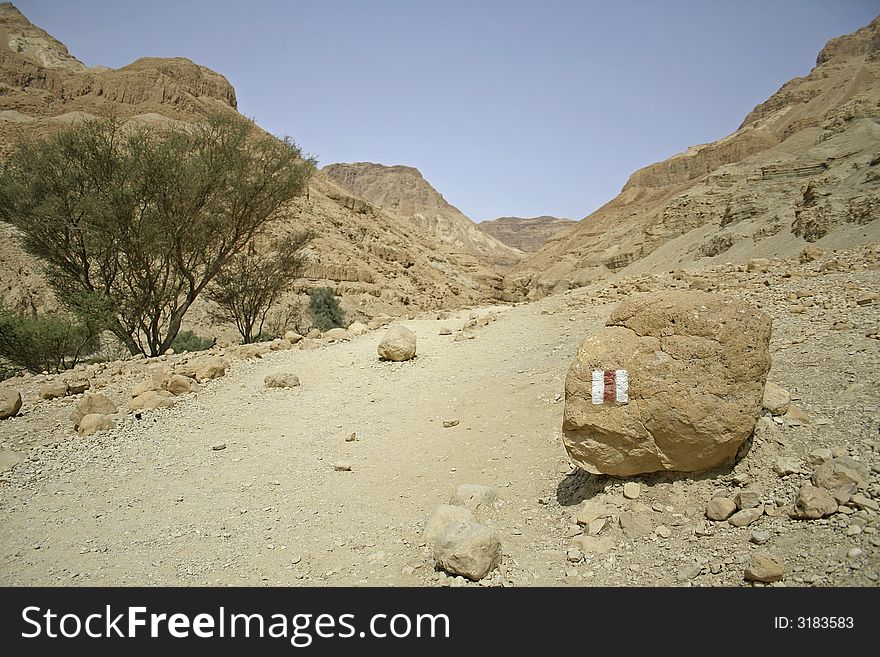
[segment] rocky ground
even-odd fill
[[[43,400],[39,392],[59,377],[25,377],[5,382],[24,397],[20,415],[0,421],[0,583],[7,585],[187,585],[604,586],[752,586],[745,573],[785,586],[875,586],[880,572],[877,502],[880,498],[880,300],[880,248],[838,252],[812,260],[768,261],[689,272],[678,271],[590,286],[528,304],[490,307],[402,322],[418,336],[418,357],[402,363],[378,361],[379,328],[354,336],[215,351],[207,356],[180,355],[91,366],[72,373],[121,407],[113,429],[79,437],[70,416],[83,394]],[[586,474],[570,465],[560,437],[565,377],[579,342],[602,326],[617,302],[632,294],[671,288],[700,289],[744,297],[773,316],[771,381],[790,392],[792,406],[785,414],[761,418],[754,439],[734,466],[702,474],[653,474],[624,479]],[[477,585],[436,570],[424,529],[427,518],[465,483],[492,487],[498,498],[476,508],[474,515],[501,538],[502,563]],[[833,473],[860,471],[864,479],[818,519],[790,518],[797,494],[822,466]],[[225,377],[203,379],[195,392],[151,392],[174,406],[125,413],[133,388],[177,372],[194,374],[210,357],[224,361]],[[266,376],[295,374],[301,385],[285,388],[266,387]],[[745,508],[729,520],[710,520],[721,508]]]

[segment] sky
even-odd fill
[[[182,56],[220,72],[235,86],[240,111],[274,134],[290,136],[323,164],[364,161],[415,166],[444,197],[476,222],[497,217],[549,215],[579,219],[615,197],[634,170],[735,131],[749,111],[793,77],[807,75],[828,39],[851,32],[873,20],[880,7],[876,0],[531,0],[14,0],[14,4],[33,22],[60,40],[85,64],[121,67],[142,56]]]

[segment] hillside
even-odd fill
[[[295,200],[285,212],[285,220],[294,225],[309,224],[321,234],[309,250],[308,278],[299,282],[298,293],[315,286],[332,286],[343,298],[343,305],[351,319],[385,314],[397,315],[432,309],[473,304],[499,297],[501,277],[480,258],[471,252],[445,246],[407,220],[352,195],[319,171],[311,182],[308,197]],[[111,113],[137,122],[158,124],[174,121],[193,121],[217,111],[237,111],[235,91],[223,76],[186,59],[141,58],[124,68],[86,67],[69,53],[64,45],[28,21],[12,4],[0,3],[0,157],[20,139],[47,135],[83,118]],[[19,249],[7,225],[0,225],[0,277],[4,282],[2,292],[10,301],[46,309],[55,305],[42,275],[40,264]],[[202,306],[195,306],[187,319],[195,328],[212,329]]]
[[[549,239],[574,225],[574,221],[545,215],[531,218],[505,217],[484,221],[477,224],[480,229],[507,245],[527,253],[537,252]]]
[[[850,35],[831,40],[819,54],[815,68],[807,76],[786,82],[777,93],[751,111],[737,131],[715,142],[698,146],[633,173],[620,195],[578,223],[571,231],[551,239],[540,251],[518,264],[505,281],[511,290],[527,291],[532,297],[577,286],[615,274],[651,272],[725,262],[742,262],[754,256],[779,257],[796,255],[808,242],[831,248],[870,243],[880,236],[880,166],[880,18]]]
[[[501,266],[514,264],[522,257],[522,253],[480,230],[477,225],[456,208],[448,203],[439,192],[428,183],[416,168],[400,165],[392,166],[363,162],[349,164],[332,164],[323,168],[322,172],[341,186],[361,198],[410,221],[427,234],[446,244],[456,251],[479,256],[488,261]]]

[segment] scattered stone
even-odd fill
[[[776,474],[780,477],[798,473],[802,471],[802,465],[800,461],[793,457],[780,457],[774,462],[773,469]]]
[[[799,254],[799,261],[803,264],[815,261],[823,257],[827,252],[823,249],[814,245],[809,245]]]
[[[98,413],[93,413],[83,416],[78,422],[77,427],[77,431],[80,436],[89,436],[100,431],[111,430],[116,427],[114,420],[106,415]]]
[[[581,508],[578,513],[576,521],[578,525],[587,525],[599,518],[609,515],[610,511],[605,505],[593,500],[585,500],[582,504]]]
[[[297,375],[290,373],[275,373],[267,375],[264,379],[264,383],[266,387],[273,388],[281,388],[283,389],[296,387],[300,386],[300,381]]]
[[[0,448],[0,473],[10,470],[19,463],[25,460],[25,456],[17,452]]]
[[[427,521],[423,533],[423,538],[429,545],[433,545],[436,540],[445,532],[450,525],[457,522],[470,523],[474,522],[474,517],[472,513],[469,509],[459,506],[444,504],[437,507]]]
[[[842,505],[849,503],[853,495],[857,493],[858,489],[854,483],[849,483],[842,486],[833,493],[832,495],[839,504]]]
[[[624,534],[627,538],[634,539],[639,538],[652,532],[651,517],[642,513],[624,512],[619,515],[619,524]]]
[[[628,499],[637,499],[640,494],[640,484],[636,482],[627,482],[624,484],[623,491],[624,497]]]
[[[608,537],[601,537],[583,535],[573,538],[570,546],[575,547],[585,554],[604,554],[609,552],[614,548],[614,543],[612,539]]]
[[[587,529],[587,534],[594,536],[599,534],[605,527],[607,523],[606,518],[597,518],[586,525]]]
[[[352,336],[345,328],[332,328],[323,334],[322,339],[330,341],[351,341]]]
[[[737,492],[734,498],[735,503],[737,508],[741,510],[756,508],[760,506],[762,502],[761,497],[756,491],[751,491],[747,490]]]
[[[811,451],[809,455],[809,460],[812,465],[818,465],[823,463],[832,459],[832,453],[830,449],[826,448],[818,448]]]
[[[81,394],[90,389],[91,385],[90,380],[83,378],[71,378],[66,381],[68,395],[74,395]]]
[[[864,555],[864,551],[860,548],[854,547],[847,552],[847,557],[851,559],[856,559]]]
[[[7,387],[2,387],[0,390],[0,420],[5,420],[18,414],[22,406],[22,401],[21,394],[17,391]]]
[[[753,554],[747,567],[745,568],[744,575],[745,580],[755,582],[770,583],[783,580],[785,572],[784,561],[780,558],[776,558],[766,553],[759,552]]]
[[[759,529],[752,529],[750,533],[750,541],[755,544],[759,545],[763,545],[767,543],[771,538],[771,534],[767,531]]]
[[[397,325],[390,327],[378,345],[378,353],[381,360],[400,362],[409,360],[416,356],[417,343],[417,339],[414,333],[404,326]]]
[[[851,537],[859,535],[862,533],[862,528],[858,525],[850,525],[845,531],[845,536]]]
[[[452,331],[449,327],[444,327],[440,329],[439,334],[439,335],[443,336],[452,335]]]
[[[311,340],[318,340],[322,338],[323,334],[319,329],[315,328],[311,328],[308,332],[305,337]]]
[[[91,393],[84,396],[77,404],[71,416],[75,429],[79,428],[81,419],[87,415],[93,414],[108,415],[112,415],[116,414],[118,410],[116,405],[106,395],[99,393]]]
[[[449,504],[464,507],[472,511],[476,511],[480,506],[487,506],[496,500],[497,496],[497,490],[493,487],[477,484],[462,484],[457,487],[450,500]]]
[[[661,526],[656,527],[654,531],[660,537],[666,539],[670,538],[672,535],[672,529],[664,525],[659,525]]]
[[[828,492],[821,488],[807,484],[800,489],[797,495],[792,513],[792,517],[803,519],[816,519],[831,515],[837,511],[838,505],[836,501]]]
[[[746,272],[757,273],[765,273],[769,270],[770,262],[767,258],[753,258],[748,261],[746,267]]]
[[[348,328],[348,333],[352,336],[359,336],[365,333],[369,330],[368,326],[360,322],[353,322]]]
[[[60,379],[55,379],[47,382],[40,387],[39,394],[42,399],[48,400],[65,397],[68,393],[67,383]]]
[[[689,472],[705,470],[730,463],[744,441],[752,435],[761,406],[769,364],[770,317],[747,303],[705,293],[690,291],[675,291],[635,296],[622,302],[612,313],[605,327],[582,342],[567,377],[563,430],[564,443],[572,461],[590,473],[623,476],[666,470]],[[628,402],[593,403],[593,372],[618,369],[628,371]]]
[[[195,392],[199,390],[198,383],[192,378],[179,374],[172,374],[165,384],[165,389],[173,395],[178,396]]]
[[[706,517],[711,520],[716,521],[725,521],[737,511],[737,506],[735,502],[729,498],[717,497],[710,500],[707,505],[706,512]]]
[[[352,466],[350,462],[344,461],[337,461],[334,465],[335,471],[343,471],[347,472],[352,470]]]
[[[758,508],[747,508],[739,511],[728,518],[728,522],[735,527],[745,527],[751,524],[760,518],[763,514],[763,507]]]
[[[288,331],[284,333],[283,338],[288,341],[292,344],[296,344],[302,340],[304,336],[301,335],[293,331]]]
[[[677,574],[677,581],[684,582],[693,579],[700,575],[702,569],[700,565],[696,564],[691,564],[693,565],[686,566],[679,570]]]
[[[453,419],[451,420],[444,420],[442,424],[443,428],[449,428],[457,426],[460,422],[461,421],[457,419]]]
[[[195,378],[199,383],[207,380],[212,380],[224,376],[228,367],[228,363],[220,357],[212,357],[202,361],[198,362],[195,371]]]
[[[788,409],[784,416],[782,416],[786,423],[790,426],[799,426],[809,424],[812,422],[811,416],[794,404],[790,404]]]
[[[879,293],[871,292],[866,292],[859,295],[856,299],[856,305],[861,306],[871,305],[877,302],[880,297]]]
[[[853,483],[860,489],[864,489],[867,485],[869,473],[866,466],[848,456],[840,455],[820,464],[814,469],[812,480],[814,485],[830,491],[835,491],[845,484]]]
[[[852,496],[850,503],[859,508],[876,512],[880,512],[880,504],[874,500],[870,499],[861,493]]]
[[[775,416],[782,416],[787,412],[791,403],[791,396],[789,391],[772,382],[768,381],[765,386],[762,405],[765,410]]]
[[[455,522],[448,526],[446,530],[437,540],[434,547],[433,555],[436,566],[451,574],[460,575],[474,581],[480,580],[500,564],[502,556],[500,538],[495,530],[474,522]]]
[[[568,561],[573,563],[577,563],[583,560],[584,555],[579,548],[572,547],[567,550],[566,555]]]
[[[345,441],[348,442],[353,442],[357,440],[357,436],[356,432],[352,432],[350,435],[346,436]]]
[[[305,338],[299,342],[299,350],[313,350],[322,348],[322,343],[315,339],[309,338]]]
[[[131,399],[129,403],[129,410],[134,411],[151,410],[173,406],[177,400],[175,396],[164,390],[157,391],[149,390]]]
[[[221,451],[226,449],[227,447],[226,443],[220,443],[212,445],[211,449],[214,451]]]

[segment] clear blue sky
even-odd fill
[[[476,221],[504,215],[531,216],[542,214],[580,218],[617,195],[632,170],[733,132],[748,112],[792,77],[808,74],[824,42],[867,24],[879,12],[877,0],[619,0],[613,1],[501,0],[238,0],[14,0],[14,4],[32,21],[63,41],[85,64],[121,67],[142,56],[184,56],[224,74],[236,88],[240,111],[274,134],[289,134],[323,164],[360,161],[415,165],[447,199]]]

